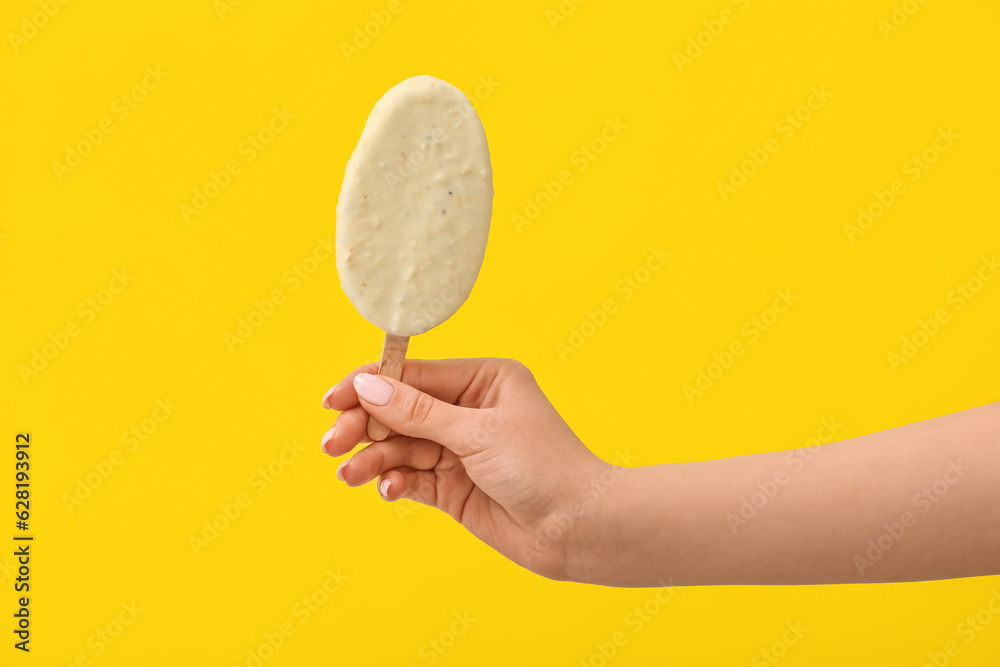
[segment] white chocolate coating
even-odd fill
[[[492,172],[485,132],[472,104],[458,88],[427,75],[408,78],[385,93],[371,111],[357,146],[348,163],[337,207],[336,254],[341,286],[362,317],[387,332],[407,336],[420,334],[444,322],[465,302],[480,271],[488,237],[493,197]]]

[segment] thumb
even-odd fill
[[[366,411],[384,424],[400,434],[431,440],[447,446],[460,455],[467,453],[462,433],[470,429],[474,418],[474,409],[455,406],[437,399],[413,387],[391,378],[365,373],[360,373],[355,376],[353,383],[362,406]]]

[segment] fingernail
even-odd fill
[[[360,398],[377,406],[384,406],[391,400],[394,391],[393,386],[381,379],[375,375],[364,373],[360,373],[354,377],[354,386]]]
[[[336,425],[326,432],[321,441],[321,448],[324,452],[328,453],[327,446],[333,438],[336,430]]]
[[[350,461],[350,458],[340,463],[336,471],[336,477],[341,481],[345,481],[345,480],[342,474],[342,469],[347,466]]]
[[[391,485],[391,481],[388,479],[383,479],[379,485],[379,491],[381,495],[384,499],[388,499],[387,492]]]
[[[323,408],[329,409],[330,407],[328,402],[332,396],[338,385],[334,385],[333,387],[329,389],[324,396],[321,404]]]

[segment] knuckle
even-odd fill
[[[368,468],[366,471],[370,477],[378,476],[385,468],[385,453],[383,447],[376,447],[372,446],[370,455],[371,459]]]
[[[520,361],[512,359],[504,359],[501,363],[504,368],[512,375],[533,379],[533,375],[530,369]]]
[[[419,427],[429,423],[432,417],[435,412],[434,401],[429,395],[422,393],[417,393],[409,406],[409,421],[412,426]]]
[[[350,469],[353,473],[361,478],[363,483],[368,481],[382,473],[385,468],[386,462],[385,451],[380,441],[369,445],[356,454],[351,461]]]
[[[411,493],[408,497],[418,501],[432,504],[436,504],[437,500],[437,496],[435,484],[429,478],[418,478]]]

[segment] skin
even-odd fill
[[[326,394],[322,405],[341,412],[322,444],[330,456],[345,456],[363,442],[369,412],[395,431],[384,441],[369,444],[344,462],[336,475],[352,487],[376,480],[385,500],[409,498],[445,511],[481,540],[520,565],[549,578],[615,586],[866,583],[939,579],[1000,574],[1000,402],[905,426],[795,452],[774,452],[708,461],[627,468],[613,466],[591,453],[550,404],[527,368],[515,361],[494,358],[432,361],[406,360],[401,381],[375,377],[375,363],[354,370]]]

